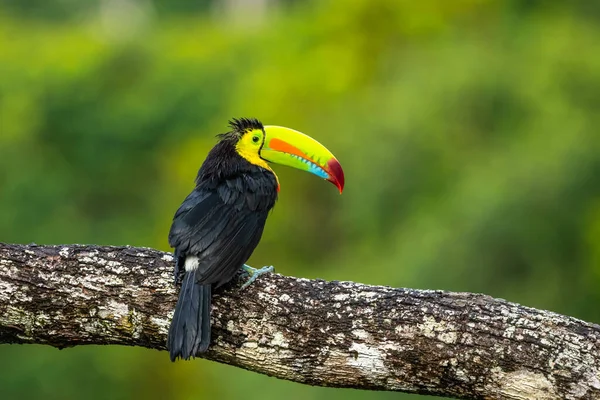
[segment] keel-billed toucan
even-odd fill
[[[172,362],[178,358],[187,359],[207,350],[210,343],[210,321],[211,291],[232,279],[242,267],[251,272],[248,284],[262,271],[273,270],[266,268],[255,270],[245,265],[260,240],[268,213],[275,204],[279,189],[278,179],[268,162],[285,165],[310,172],[335,184],[341,193],[344,185],[344,173],[339,163],[329,150],[312,138],[295,130],[277,126],[264,126],[257,119],[235,119],[230,123],[231,131],[219,136],[219,141],[210,152],[199,170],[196,180],[196,186],[183,202],[175,214],[169,235],[169,244],[175,248],[175,281],[183,274],[179,297],[169,331],[167,344]]]

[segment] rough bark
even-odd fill
[[[213,309],[213,345],[206,358],[276,377],[312,385],[409,392],[472,399],[600,399],[600,326],[550,312],[533,309],[480,294],[390,288],[347,282],[309,280],[270,274],[259,278],[254,284],[241,292],[235,284],[215,294]],[[84,344],[115,344],[164,349],[168,326],[176,300],[172,276],[172,255],[150,249],[126,247],[9,245],[0,243],[0,343],[41,343],[61,348]]]

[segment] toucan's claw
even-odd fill
[[[248,279],[241,287],[241,289],[244,289],[254,282],[259,276],[268,273],[274,272],[274,266],[266,266],[260,269],[256,269],[245,264],[244,264],[242,268],[244,272],[248,275]]]

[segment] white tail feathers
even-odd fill
[[[185,260],[185,264],[184,267],[186,272],[192,272],[197,270],[199,263],[199,258],[196,256],[187,256]]]

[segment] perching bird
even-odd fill
[[[340,164],[329,150],[312,138],[295,130],[277,126],[264,126],[256,119],[235,119],[230,122],[231,131],[218,136],[220,140],[209,153],[198,173],[194,190],[189,194],[175,214],[169,235],[169,243],[175,250],[175,277],[176,283],[183,272],[182,285],[167,340],[171,360],[175,361],[179,357],[186,360],[208,350],[211,338],[210,325],[211,291],[231,280],[242,267],[251,276],[243,287],[247,286],[261,274],[272,271],[272,267],[253,269],[245,264],[260,240],[268,213],[275,205],[279,189],[278,179],[268,162],[285,165],[310,172],[335,184],[341,193],[344,186],[344,175]]]

